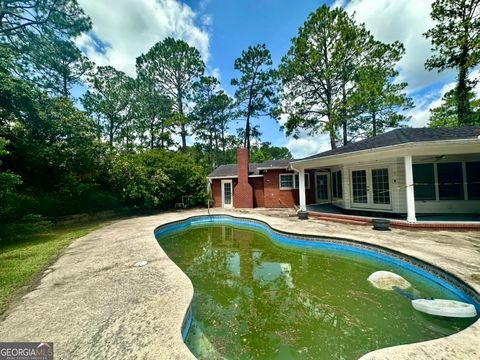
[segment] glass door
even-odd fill
[[[330,202],[329,180],[329,174],[325,172],[317,172],[315,175],[316,179],[316,183],[315,181],[316,187],[316,202],[319,203],[326,203]]]
[[[388,171],[387,167],[382,169],[372,169],[372,180],[373,200],[373,204],[386,205],[390,204],[390,197],[389,180]]]
[[[390,183],[389,178],[389,168],[368,168],[364,169],[352,170],[351,175],[352,197],[352,207],[356,207],[376,209],[383,209],[387,210],[391,208]]]
[[[222,193],[222,207],[227,208],[231,208],[233,207],[232,194],[233,193],[232,188],[232,180],[223,180],[221,181]]]
[[[368,191],[369,191],[367,179],[367,171],[364,169],[360,170],[352,170],[351,174],[352,184],[352,205],[359,207],[368,207],[369,200],[368,197]]]

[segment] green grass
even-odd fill
[[[0,242],[0,314],[4,312],[12,299],[26,291],[37,280],[40,275],[56,258],[64,248],[70,244],[73,240],[101,227],[112,220],[99,220],[54,227],[37,233],[12,236]]]

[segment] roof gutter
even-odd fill
[[[321,161],[327,161],[335,158],[340,160],[344,158],[354,156],[356,157],[373,153],[373,152],[384,153],[391,151],[395,151],[407,149],[404,155],[413,155],[413,149],[424,148],[439,146],[446,147],[444,146],[461,145],[478,144],[479,140],[477,139],[457,139],[453,140],[441,140],[421,142],[411,142],[362,150],[320,157],[314,157],[312,158],[294,161],[290,164],[290,168],[293,168],[292,164],[296,166],[302,166],[304,163],[307,167],[309,163]],[[396,154],[398,156],[404,156]]]

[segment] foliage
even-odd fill
[[[4,0],[0,2],[0,43],[11,50],[15,55],[15,73],[34,81],[53,93],[66,96],[71,86],[78,82],[83,73],[90,67],[90,63],[84,58],[71,40],[83,32],[87,32],[91,27],[91,21],[79,6],[76,0],[28,0],[24,1]]]
[[[181,137],[181,148],[184,152],[186,149],[187,128],[189,121],[186,110],[187,102],[191,97],[191,89],[193,84],[204,72],[205,66],[197,49],[188,45],[185,41],[174,39],[169,37],[159,42],[158,42],[146,53],[137,58],[137,72],[140,77],[148,78],[156,84],[156,90],[160,93],[170,98],[174,102],[173,111],[177,114],[174,118],[179,129],[179,134]]]
[[[271,143],[267,142],[263,142],[257,146],[253,146],[251,152],[250,161],[255,163],[259,163],[264,161],[271,160],[292,159],[293,157],[289,150],[285,147],[281,147],[271,146]]]
[[[150,208],[168,208],[173,206],[175,202],[180,202],[182,195],[192,195],[195,202],[199,203],[204,199],[205,187],[205,173],[202,167],[198,166],[191,157],[185,154],[158,149],[145,151],[138,154],[126,154],[113,156],[108,167],[109,175],[109,180],[113,189],[119,193],[124,204],[140,206]]]
[[[387,45],[375,40],[362,23],[358,24],[341,8],[330,9],[326,4],[308,16],[306,23],[299,29],[299,35],[293,39],[291,48],[283,59],[279,70],[282,83],[281,107],[277,111],[277,116],[286,115],[285,129],[288,135],[298,136],[300,129],[307,130],[310,136],[325,132],[329,134],[332,149],[336,147],[339,126],[343,128],[343,144],[348,143],[348,132],[358,133],[360,131],[367,135],[372,135],[385,129],[388,124],[396,124],[405,117],[397,115],[397,110],[410,107],[412,102],[401,92],[407,84],[393,85],[392,79],[397,75],[394,68],[403,53],[403,47],[398,43]]]
[[[174,144],[172,137],[172,124],[173,126],[172,111],[173,103],[170,98],[155,90],[155,84],[151,78],[139,76],[136,81],[136,85],[134,103],[134,117],[136,121],[135,128],[142,146],[152,149],[159,147],[166,148]]]
[[[404,48],[400,43],[384,44],[376,42],[374,46],[374,51],[364,65],[355,70],[355,76],[356,86],[353,91],[348,104],[353,114],[353,120],[350,126],[351,133],[361,137],[368,137],[375,136],[386,131],[389,128],[395,128],[409,119],[401,112],[413,108],[413,100],[404,93],[407,83],[403,82],[395,82],[391,80],[399,75],[395,68],[404,53]]]
[[[428,125],[430,127],[457,127],[462,126],[459,121],[457,110],[457,92],[455,88],[445,93],[442,99],[442,104],[437,107],[430,110],[430,117]],[[471,90],[469,94],[469,99],[471,110],[469,116],[469,124],[480,126],[480,99],[474,99],[474,94]]]
[[[9,171],[3,171],[3,169],[0,173],[0,218],[10,217],[16,208],[16,204],[18,197],[16,190],[17,185],[21,184],[21,177]],[[2,165],[1,157],[10,154],[5,148],[8,143],[5,139],[0,137],[0,170]]]
[[[469,95],[472,85],[468,78],[468,73],[480,63],[480,50],[479,46],[480,38],[480,0],[435,0],[432,5],[431,17],[436,23],[435,27],[427,31],[424,35],[431,39],[433,55],[426,61],[425,66],[428,70],[438,69],[439,72],[451,68],[456,68],[458,72],[458,77],[456,90],[457,94],[452,98],[456,103],[459,124],[466,125],[472,124],[471,109]]]
[[[234,117],[233,108],[233,101],[223,90],[219,90],[219,81],[214,77],[203,77],[193,85],[194,95],[194,99],[196,104],[192,113],[193,130],[198,141],[205,146],[208,168],[213,169],[221,160],[221,152],[225,151],[227,144],[226,133],[228,129],[228,122]]]
[[[82,102],[88,114],[94,117],[97,122],[98,137],[104,137],[108,139],[109,148],[112,152],[115,142],[119,143],[126,139],[126,149],[131,145],[131,132],[129,132],[131,126],[130,121],[133,114],[133,101],[134,80],[121,71],[119,71],[110,66],[97,67],[97,70],[90,82],[91,87],[82,98]]]
[[[251,46],[246,50],[242,52],[241,57],[235,59],[234,68],[242,74],[238,79],[232,79],[231,84],[237,88],[235,92],[235,98],[239,116],[244,116],[246,119],[244,145],[250,151],[251,129],[250,122],[252,118],[271,114],[273,109],[277,102],[278,83],[276,71],[272,67],[271,53],[264,44],[255,46]]]
[[[47,39],[42,36],[37,36],[29,42],[27,63],[24,59],[24,69],[29,69],[30,71],[24,72],[23,76],[29,79],[43,89],[54,95],[59,95],[68,97],[73,86],[81,84],[90,76],[93,70],[93,63],[85,57],[72,41],[60,39]],[[32,69],[29,68],[28,61],[32,62]]]

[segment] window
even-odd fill
[[[414,194],[416,200],[436,200],[435,189],[435,183],[434,168],[433,164],[414,164],[413,167]]]
[[[389,185],[388,168],[383,168],[381,169],[372,169],[372,177],[373,199],[373,204],[390,204],[390,194]]]
[[[332,194],[333,198],[343,199],[343,191],[342,176],[342,172],[340,171],[334,171],[336,172],[332,172]]]
[[[294,188],[294,174],[280,174],[280,189],[290,189]]]
[[[480,162],[466,162],[466,173],[468,200],[480,200]]]
[[[299,176],[300,175],[291,173],[289,174],[280,174],[280,189],[283,190],[294,189],[298,189],[299,187]],[[309,173],[305,173],[305,188],[308,189],[310,188],[310,175]]]
[[[464,200],[463,183],[463,176],[462,163],[458,162],[459,163],[437,163],[437,170],[438,181],[439,199],[441,200]]]
[[[306,173],[304,174],[305,178],[305,189],[309,189],[310,187],[310,174],[308,173]],[[295,188],[299,188],[299,174],[295,174]]]

